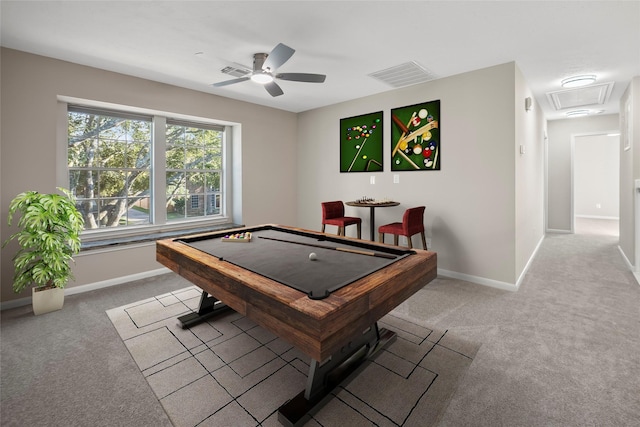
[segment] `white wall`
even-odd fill
[[[541,242],[544,235],[544,163],[546,122],[543,112],[537,103],[520,70],[516,66],[514,99],[515,111],[515,139],[513,149],[515,165],[516,230],[515,234],[516,256],[516,271],[518,275],[518,283],[522,278],[531,257]],[[532,98],[531,110],[527,111],[525,105],[525,98]]]
[[[546,227],[548,231],[572,232],[572,138],[577,135],[598,134],[619,130],[619,114],[612,115],[594,116],[549,121],[547,125],[548,138],[546,159],[547,167],[547,223]]]
[[[609,136],[605,134],[596,135],[580,136],[574,138],[574,216],[579,217],[619,219],[619,195],[620,157],[619,136]]]
[[[516,135],[516,121],[524,122],[524,115],[514,114],[517,109],[524,110],[524,86],[515,63],[509,63],[306,112],[300,114],[298,125],[299,145],[298,154],[299,174],[298,221],[304,228],[319,229],[321,220],[320,202],[328,200],[353,200],[364,195],[376,198],[389,197],[402,203],[399,207],[378,209],[376,215],[377,225],[399,220],[407,207],[426,205],[425,223],[432,250],[437,251],[439,271],[494,286],[513,288],[542,234],[542,151],[540,147],[543,121],[539,111],[531,114],[532,123],[520,123],[519,133],[528,135]],[[441,171],[390,172],[390,110],[394,108],[441,99]],[[344,118],[384,110],[384,173],[339,173],[339,119]],[[519,166],[521,175],[518,180],[526,190],[530,174],[535,195],[519,206],[518,220],[524,222],[527,233],[521,254],[516,255],[516,176],[515,153],[521,143],[530,148],[531,155],[524,158],[527,164]],[[348,214],[363,217],[363,238],[369,238],[368,210],[347,207]],[[392,182],[396,173],[401,181],[397,185]],[[375,185],[370,184],[370,176],[375,176]],[[519,81],[516,101],[516,75]],[[420,248],[417,236],[413,243]],[[355,229],[347,232],[355,237]]]
[[[627,101],[630,108],[629,115],[623,113],[621,118],[620,171],[620,235],[619,240],[620,248],[628,263],[636,273],[636,277],[640,283],[640,196],[634,182],[640,179],[640,77],[635,77],[632,81],[622,97],[620,107],[621,111],[626,112]],[[629,150],[624,148],[628,140]]]
[[[274,223],[295,224],[297,217],[296,186],[296,114],[185,89],[3,48],[1,52],[1,153],[1,236],[8,236],[10,231],[6,224],[8,205],[13,197],[23,191],[55,192],[57,168],[56,162],[57,96],[65,96],[242,123],[242,150],[239,157],[242,167],[242,200],[236,200],[242,207],[242,221],[246,224]],[[76,278],[69,287],[113,280],[121,276],[132,275],[163,267],[155,261],[155,245],[129,247],[124,251],[86,252],[79,255],[74,269]],[[25,294],[15,295],[11,289],[13,267],[11,259],[18,246],[3,249],[1,255],[1,301],[28,296]]]
[[[426,204],[425,224],[432,249],[438,252],[439,272],[488,285],[514,290],[542,235],[542,161],[539,142],[543,139],[544,120],[539,109],[524,113],[524,97],[531,94],[515,63],[504,64],[303,113],[299,115],[2,48],[1,76],[2,94],[1,107],[2,234],[7,236],[6,215],[10,199],[23,190],[55,191],[56,106],[58,96],[68,96],[242,123],[242,221],[249,225],[272,222],[320,230],[320,201],[335,199],[350,200],[363,196],[395,198],[401,206],[378,210],[377,224],[399,220],[405,208]],[[437,99],[441,100],[441,171],[390,172],[390,109]],[[339,173],[339,119],[380,110],[384,110],[384,173]],[[125,250],[83,253],[77,258],[76,279],[69,287],[113,281],[121,276],[138,274],[161,267],[155,260],[154,244],[130,247]],[[2,302],[25,296],[11,293],[11,250],[2,251]],[[368,238],[368,211],[348,207],[348,213],[364,217],[364,238]],[[395,173],[401,178],[398,184],[392,183]],[[377,177],[374,185],[369,184],[371,175]],[[525,155],[520,155],[520,146],[525,146]]]

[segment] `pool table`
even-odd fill
[[[226,307],[230,307],[293,345],[311,358],[307,388],[279,409],[279,420],[286,425],[301,425],[306,419],[307,413],[360,364],[396,336],[394,332],[378,328],[377,321],[437,276],[437,256],[434,252],[403,248],[280,225],[263,225],[258,226],[156,241],[156,257],[159,262],[201,288],[203,292],[198,312],[183,317],[183,324],[187,325],[205,318]],[[226,237],[251,232],[251,240],[232,241]]]

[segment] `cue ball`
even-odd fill
[[[317,259],[317,257],[316,253],[313,253],[313,252],[309,254],[309,260],[313,261]]]

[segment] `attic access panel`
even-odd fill
[[[551,105],[557,110],[593,105],[602,105],[607,102],[613,88],[614,82],[597,84],[576,88],[566,89],[550,92],[546,94]]]

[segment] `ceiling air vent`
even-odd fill
[[[398,88],[433,80],[437,77],[428,70],[414,61],[406,63],[369,74],[369,76],[381,81],[395,88]]]
[[[228,74],[235,77],[243,77],[248,75],[253,71],[251,70],[239,65],[238,67],[231,66],[227,66],[222,69],[221,70],[222,73]]]
[[[603,105],[608,99],[613,89],[614,81],[609,83],[595,84],[578,88],[566,89],[546,93],[549,101],[553,107],[557,110],[593,105]]]

